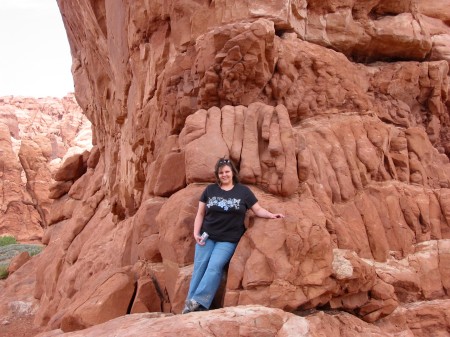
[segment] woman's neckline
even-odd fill
[[[235,186],[235,184],[232,184],[231,187],[226,189],[224,188],[220,185],[219,186],[220,189],[224,191],[231,191]]]

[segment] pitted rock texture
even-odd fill
[[[324,313],[306,318],[331,335],[355,335],[340,327],[351,319],[360,335],[370,332],[382,336],[429,336],[430,330],[442,335],[450,328],[447,317],[449,277],[450,204],[449,117],[448,1],[362,1],[213,1],[84,2],[69,0],[59,2],[71,46],[77,100],[93,125],[93,150],[71,161],[55,175],[61,178],[52,195],[55,199],[43,241],[48,245],[38,261],[34,295],[40,303],[35,322],[58,334],[99,324],[126,313],[147,311],[181,313],[191,276],[194,248],[192,229],[199,197],[206,184],[214,182],[213,165],[222,155],[232,158],[240,169],[240,178],[254,191],[262,205],[273,212],[286,214],[285,219],[267,220],[248,214],[245,233],[236,250],[213,306],[230,313],[244,305],[262,305],[276,312],[344,311],[353,314],[323,319]],[[289,335],[279,330],[292,328],[285,320],[267,335]],[[250,317],[234,335],[249,336]],[[158,319],[158,324],[189,320],[183,317]],[[97,336],[111,328],[103,325],[89,329]],[[113,298],[120,298],[120,305],[112,311],[108,305]],[[303,323],[295,322],[293,329],[298,333]],[[222,316],[213,319],[219,327]],[[65,184],[70,175],[74,185]],[[4,293],[14,292],[11,284]],[[123,317],[118,324],[129,325]],[[273,322],[268,311],[263,316]],[[129,328],[135,334],[139,327]]]
[[[0,159],[2,170],[0,181],[1,186],[0,215],[0,235],[13,235],[18,241],[33,241],[42,239],[43,229],[47,226],[52,199],[49,193],[53,180],[52,175],[65,159],[75,153],[90,150],[92,137],[90,123],[82,113],[72,94],[62,98],[33,98],[9,96],[0,98],[0,119],[1,147],[2,155]]]

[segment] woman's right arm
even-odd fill
[[[199,203],[197,212],[194,223],[194,233],[193,231],[194,238],[199,245],[204,245],[205,243],[201,241],[201,234],[200,232],[203,221],[205,215],[206,205],[205,203],[200,201]]]

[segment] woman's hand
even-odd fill
[[[280,213],[278,214],[274,214],[269,212],[270,214],[269,218],[272,219],[280,218],[284,218],[285,217],[284,215]]]
[[[194,234],[194,238],[197,244],[199,244],[201,246],[205,245],[205,244],[204,240],[203,242],[201,236],[195,233]]]
[[[279,213],[272,213],[268,211],[259,205],[259,204],[257,201],[251,208],[251,209],[255,214],[256,216],[264,218],[273,219],[282,218],[286,217],[283,214]]]
[[[202,202],[199,202],[198,208],[195,220],[194,221],[194,228],[193,232],[194,238],[197,244],[203,246],[205,243],[201,241],[201,237],[200,234],[201,228],[205,213],[206,208],[206,204]]]

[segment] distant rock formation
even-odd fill
[[[347,318],[363,334],[371,330],[376,336],[418,336],[443,335],[449,331],[448,314],[450,286],[450,128],[449,112],[450,10],[449,1],[305,1],[209,1],[83,2],[69,0],[59,1],[71,47],[77,100],[93,126],[93,150],[75,157],[56,173],[58,177],[43,243],[48,244],[44,252],[15,272],[4,288],[4,298],[11,298],[22,271],[28,269],[35,284],[36,323],[59,333],[87,328],[129,313],[150,312],[181,313],[192,269],[194,246],[192,228],[199,197],[206,184],[213,182],[212,166],[219,157],[230,156],[240,168],[240,176],[269,210],[286,214],[286,218],[270,221],[249,215],[246,222],[248,228],[231,260],[224,285],[215,300],[214,307],[233,307],[219,312],[236,317],[239,305],[261,305],[273,309],[255,309],[269,319],[294,322],[293,316],[278,311],[301,312],[322,309],[321,318],[309,317],[324,335],[333,335]],[[140,315],[113,321],[111,326],[133,324]],[[169,317],[165,324],[175,324],[191,320]],[[346,318],[334,319],[336,310],[353,314],[338,314]],[[252,335],[249,331],[245,321],[241,335]],[[223,327],[219,313],[216,326]]]
[[[90,123],[83,114],[73,95],[68,95],[63,98],[37,98],[6,96],[0,98],[0,150],[2,154],[0,158],[1,171],[0,184],[0,235],[13,235],[18,241],[40,241],[44,231],[48,224],[51,201],[49,194],[53,180],[52,175],[65,159],[73,154],[90,150],[92,136]]]

